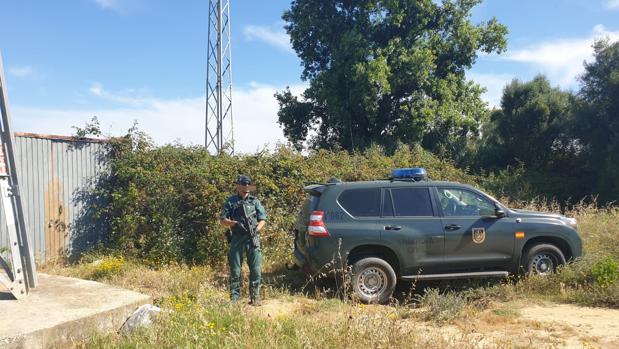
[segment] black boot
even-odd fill
[[[249,304],[253,306],[262,306],[260,296],[254,295],[253,294],[250,298],[250,300]]]

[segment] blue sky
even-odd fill
[[[3,58],[15,131],[70,135],[72,126],[82,126],[96,114],[107,134],[119,135],[135,121],[160,144],[178,141],[185,144],[204,144],[204,131],[207,22],[208,0],[74,0],[52,1],[21,0],[0,2],[0,48]],[[494,16],[509,28],[508,51],[501,55],[482,55],[467,76],[488,88],[485,98],[489,105],[498,105],[503,86],[514,77],[526,81],[540,73],[547,74],[553,85],[570,90],[578,89],[576,76],[582,72],[582,61],[591,59],[591,45],[597,36],[619,41],[619,0],[565,0],[523,1],[487,0],[475,8],[472,18],[474,22],[485,21]],[[251,152],[285,139],[276,121],[277,104],[272,95],[287,86],[300,93],[306,84],[300,80],[301,66],[284,31],[281,15],[291,2],[283,0],[256,1],[231,0],[234,119],[235,123],[236,149],[241,152]]]

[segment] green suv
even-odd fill
[[[308,196],[299,212],[295,226],[294,257],[296,266],[308,273],[332,271],[348,266],[352,266],[352,287],[362,302],[387,303],[395,288],[397,280],[428,280],[485,277],[503,277],[521,270],[529,273],[546,274],[553,272],[560,265],[581,255],[582,243],[576,229],[576,220],[555,214],[510,209],[492,197],[470,186],[458,183],[427,180],[426,170],[419,168],[394,169],[390,179],[362,182],[341,182],[337,180],[309,185],[304,188]]]

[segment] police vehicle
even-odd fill
[[[489,195],[465,184],[429,180],[423,168],[393,169],[390,179],[361,182],[344,182],[334,179],[326,183],[311,184],[304,188],[307,196],[298,215],[294,230],[295,236],[293,257],[296,265],[307,273],[334,271],[347,266],[352,266],[352,288],[362,302],[385,303],[391,296],[398,280],[426,280],[489,277],[503,277],[521,271],[543,275],[551,273],[560,265],[581,255],[582,243],[576,229],[576,220],[556,214],[510,209]]]

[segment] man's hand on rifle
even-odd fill
[[[262,231],[263,228],[266,223],[266,221],[262,220],[261,220],[257,222],[256,231],[257,232]]]

